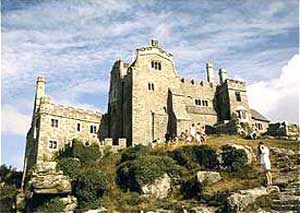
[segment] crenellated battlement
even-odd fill
[[[201,88],[208,87],[213,88],[214,86],[215,85],[211,82],[205,81],[207,80],[202,80],[186,78],[180,78],[181,85],[182,84],[189,86],[193,86]]]
[[[95,111],[88,109],[77,108],[75,107],[63,105],[61,104],[51,103],[51,99],[46,96],[41,98],[41,104],[39,109],[39,113],[42,114],[47,114],[60,117],[64,117],[73,119],[84,120],[92,120],[96,122],[100,122],[100,121],[102,114],[101,112]]]
[[[246,90],[246,83],[245,81],[230,79],[226,79],[225,84],[228,88],[234,88]]]
[[[166,51],[160,47],[158,46],[158,42],[155,40],[151,40],[151,46],[138,48],[135,50],[137,51],[137,55],[150,54],[159,54],[168,58],[172,59],[173,56],[174,55]]]

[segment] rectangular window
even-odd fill
[[[79,131],[81,131],[81,127],[80,123],[77,123],[77,131],[81,132]]]
[[[239,103],[241,101],[241,97],[240,92],[235,92],[236,99]]]
[[[96,134],[97,132],[97,127],[95,125],[91,125],[90,128],[90,133],[92,134]]]
[[[151,68],[154,68],[156,70],[161,70],[162,68],[161,62],[155,61],[151,61]]]
[[[195,99],[195,105],[200,105],[201,107],[201,100],[199,99]]]
[[[56,119],[51,119],[51,126],[57,128],[58,126],[58,120]]]
[[[48,144],[48,148],[51,149],[57,149],[58,145],[57,147],[57,141],[51,140],[50,140]]]

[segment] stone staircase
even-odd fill
[[[270,212],[300,212],[300,181],[295,181],[297,182],[292,182],[281,188],[281,190],[278,194],[278,197],[272,201],[272,211]]]

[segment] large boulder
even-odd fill
[[[231,148],[235,149],[239,149],[243,150],[246,154],[247,158],[247,162],[246,163],[247,165],[252,163],[252,162],[256,160],[256,156],[251,147],[247,145],[242,145],[231,143],[229,143],[224,145],[220,148],[222,149]]]
[[[69,195],[66,197],[64,197],[60,199],[63,203],[65,205],[64,212],[75,212],[77,205],[77,198],[73,196]]]
[[[30,181],[32,192],[36,194],[62,194],[71,193],[71,183],[69,177],[64,175],[62,171],[57,171],[56,168],[56,162],[42,162],[37,164],[33,170],[32,175]]]
[[[171,189],[171,178],[166,174],[163,175],[163,176],[155,180],[154,183],[145,185],[141,187],[141,190],[144,195],[144,196],[148,197],[149,196],[155,197],[156,199],[160,199],[167,198],[169,193]]]
[[[222,179],[220,174],[219,172],[207,171],[198,171],[196,177],[199,184],[204,185],[209,185],[217,182],[221,180]]]
[[[241,190],[231,195],[227,198],[227,207],[228,212],[236,212],[243,211],[249,204],[254,203],[257,198],[261,196],[266,195],[272,192],[279,192],[279,188],[276,186],[271,186],[273,187],[264,188],[266,187],[261,187],[245,190]]]

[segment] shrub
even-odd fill
[[[156,179],[160,177],[166,172],[169,176],[180,176],[182,172],[182,168],[176,164],[174,160],[168,157],[164,156],[157,156],[145,155],[147,156],[140,157],[133,161],[129,161],[125,162],[118,166],[117,173],[117,182],[124,190],[128,189],[131,191],[135,191],[139,192],[142,185],[153,183]]]
[[[151,150],[150,147],[139,144],[140,145],[133,146],[135,147],[130,147],[126,149],[122,152],[120,163],[127,161],[135,160],[136,159],[142,156],[144,156],[150,153]]]
[[[222,155],[222,159],[224,167],[225,167],[231,171],[238,171],[246,166],[247,160],[247,156],[244,150],[240,149],[236,149],[231,147],[224,147],[223,150]]]
[[[76,183],[75,192],[74,192],[78,200],[80,210],[85,210],[91,208],[96,208],[100,206],[102,197],[107,188],[107,184],[108,184],[107,178],[103,172],[94,168],[86,168],[88,169],[84,169],[79,173],[77,182]]]
[[[18,171],[16,171],[16,169],[11,167],[11,166],[8,167],[4,164],[0,166],[0,182],[3,182],[7,184],[13,185],[17,188],[20,188],[22,180],[22,172]]]
[[[182,194],[183,194],[184,198],[188,199],[195,198],[195,197],[198,198],[201,194],[203,190],[202,187],[197,181],[195,177],[193,177],[183,182],[180,189]]]
[[[58,159],[69,157],[78,158],[83,164],[87,164],[96,161],[101,155],[99,148],[99,147],[97,144],[85,145],[81,142],[75,139],[72,142],[72,146],[68,145],[66,146],[64,150],[60,151],[59,154]]]
[[[43,197],[37,197],[39,198],[34,198],[34,201],[30,201],[32,202],[31,204],[33,208],[32,210],[35,212],[63,212],[65,205],[61,199],[60,197],[47,197],[41,198]]]
[[[216,151],[209,147],[205,145],[203,146],[189,146],[181,147],[173,151],[170,155],[171,155],[173,159],[177,161],[179,165],[184,166],[189,169],[193,169],[195,168],[202,167],[206,169],[212,169],[216,167],[218,163]]]
[[[69,176],[72,180],[76,179],[79,173],[81,164],[79,160],[80,159],[68,157],[67,158],[63,158],[58,161],[57,167],[60,171],[61,169],[65,175]]]
[[[17,194],[17,190],[15,186],[16,185],[5,184],[1,186],[0,187],[0,212],[13,212],[13,208],[12,208],[15,201],[15,197]]]

